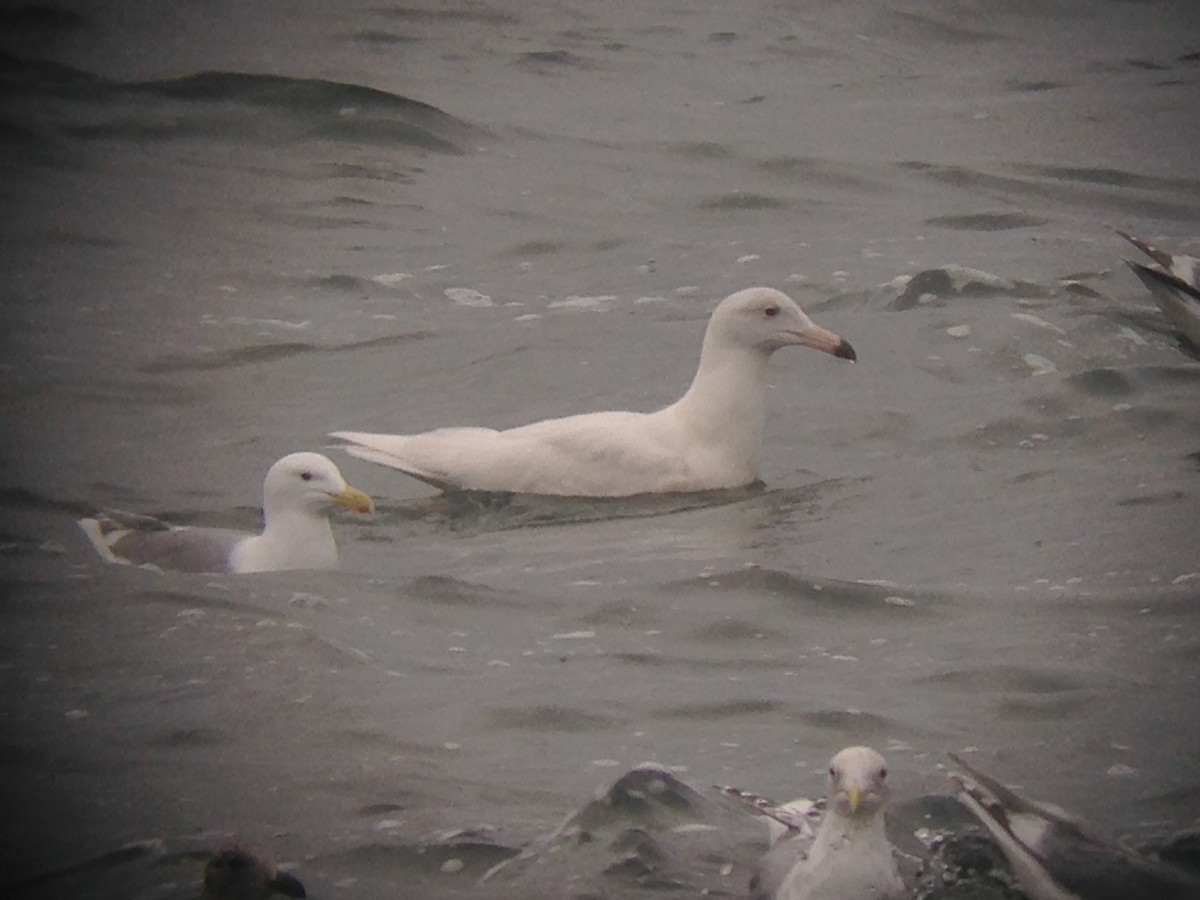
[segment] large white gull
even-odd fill
[[[655,412],[607,411],[550,419],[501,431],[482,427],[450,427],[410,436],[338,430],[330,435],[348,442],[344,449],[351,455],[402,471],[443,490],[476,490],[588,497],[699,491],[743,487],[759,479],[766,411],[767,369],[771,353],[787,345],[809,346],[853,362],[857,354],[846,340],[813,322],[788,295],[772,288],[754,287],[729,295],[713,311],[705,333],[698,367],[690,388],[679,400]]]
[[[750,900],[900,900],[910,895],[898,871],[893,849],[885,830],[883,813],[890,793],[886,780],[887,767],[882,755],[867,746],[851,746],[840,751],[830,760],[827,812],[810,846],[802,828],[777,839],[761,860],[750,887]]]
[[[334,568],[339,556],[327,514],[334,505],[366,513],[373,511],[372,498],[347,483],[334,463],[322,454],[303,452],[287,455],[270,466],[263,483],[263,530],[259,535],[223,528],[173,526],[152,517],[113,511],[81,519],[78,523],[98,553],[109,562],[132,565],[152,565],[166,571],[247,573],[284,570]]]

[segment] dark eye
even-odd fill
[[[837,771],[836,767],[830,767],[828,771],[830,778],[837,778]]]
[[[888,772],[887,768],[880,768],[879,777],[881,779],[886,779]]]
[[[306,481],[311,481],[314,476],[311,472],[306,471],[302,472],[300,476],[302,480]]]
[[[764,308],[764,315],[769,318],[776,317],[780,311],[780,307],[773,305]]]

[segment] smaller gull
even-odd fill
[[[692,492],[743,487],[758,480],[766,414],[768,361],[773,352],[787,345],[805,345],[853,362],[857,356],[848,341],[814,323],[789,296],[771,288],[754,287],[729,295],[715,309],[706,328],[699,363],[692,384],[681,399],[655,412],[607,411],[551,419],[501,431],[482,427],[452,427],[411,435],[340,431],[331,435],[345,441],[348,454],[399,470],[443,490],[474,490],[586,497],[615,497],[649,493]]]
[[[266,900],[275,895],[297,898],[306,898],[306,892],[301,882],[289,873],[279,870],[266,851],[256,850],[237,844],[227,844],[222,846],[206,865],[204,876],[204,888],[202,900]]]
[[[113,511],[82,519],[78,523],[99,554],[109,562],[132,565],[150,565],[172,571],[248,573],[297,569],[335,568],[339,557],[328,518],[330,507],[339,505],[365,514],[374,511],[371,497],[347,484],[335,464],[320,454],[304,452],[285,456],[270,467],[263,483],[263,532],[257,535],[228,529],[173,526],[151,517]]]
[[[993,837],[1007,858],[1023,890],[1034,900],[1200,900],[1200,878],[1146,855],[1101,840],[1087,833],[1080,823],[1059,810],[1023,798],[964,762],[959,756],[949,754],[959,771],[951,774],[958,787],[958,797]]]
[[[827,813],[810,844],[805,827],[792,826],[789,834],[773,829],[774,842],[760,862],[750,886],[750,900],[897,900],[909,896],[898,870],[892,846],[885,832],[883,811],[890,793],[886,783],[887,767],[882,755],[869,747],[855,746],[840,750],[830,762]],[[808,819],[807,809],[801,813],[802,824]]]
[[[1169,253],[1118,229],[1116,233],[1147,254],[1157,264],[1150,266],[1125,260],[1127,264],[1149,290],[1155,301],[1171,324],[1194,344],[1200,348],[1200,258],[1182,254]]]

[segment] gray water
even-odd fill
[[[944,753],[969,750],[977,764],[1133,843],[1158,841],[1200,818],[1197,619],[1200,614],[1200,367],[1126,267],[1114,225],[1172,248],[1200,247],[1200,6],[1187,2],[872,2],[707,4],[610,2],[164,4],[119,0],[3,9],[0,107],[3,291],[0,664],[3,882],[49,873],[28,896],[189,896],[200,875],[196,855],[232,834],[268,843],[316,897],[472,896],[474,877],[649,759],[693,785],[735,784],[779,799],[820,792],[826,759],[845,743],[869,742],[887,755],[897,802],[931,802],[949,791]],[[859,351],[854,366],[802,349],[776,354],[762,487],[728,496],[608,502],[435,495],[423,484],[330,451],[350,481],[379,499],[375,518],[337,517],[342,571],[208,578],[105,566],[73,525],[76,517],[110,505],[186,522],[255,527],[263,471],[284,452],[323,448],[332,429],[410,432],[452,423],[503,426],[598,408],[656,409],[687,387],[708,312],[723,295],[755,283],[781,287]],[[148,839],[170,849],[168,864],[67,866]],[[483,836],[443,873],[445,833],[465,829]],[[618,890],[581,861],[572,890]],[[743,845],[719,889],[741,895]]]

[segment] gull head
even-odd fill
[[[264,508],[302,510],[313,515],[322,515],[333,505],[340,506],[365,514],[374,511],[373,501],[367,494],[348,485],[336,465],[324,455],[310,452],[300,452],[283,457],[270,467],[264,480]]]
[[[830,781],[828,800],[830,809],[849,819],[868,819],[882,811],[890,794],[886,779],[888,771],[886,761],[877,751],[865,746],[851,746],[840,751],[831,759],[828,772]]]
[[[814,323],[790,297],[774,288],[753,287],[730,294],[713,311],[705,338],[730,345],[752,348],[767,354],[787,345],[802,345],[824,351],[836,357],[853,361],[857,358],[853,347],[840,336]]]

